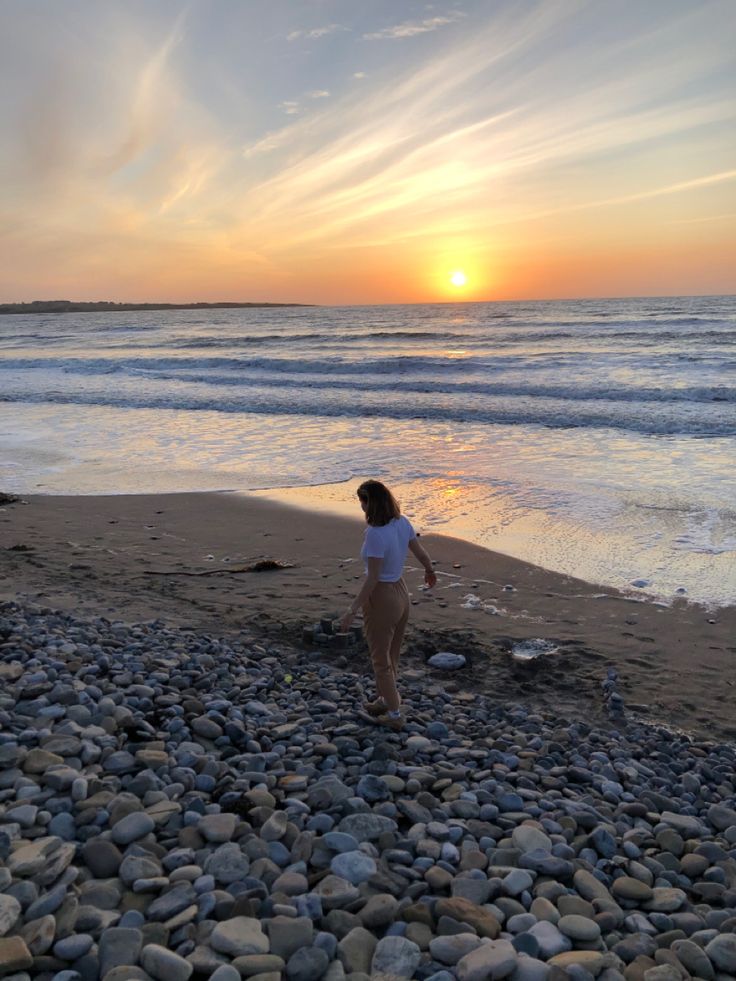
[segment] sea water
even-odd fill
[[[736,602],[736,297],[697,297],[500,303],[152,311],[0,316],[0,490],[28,493],[107,493],[321,486],[319,491],[291,491],[293,501],[353,511],[355,479],[379,475],[398,490],[406,511],[421,530],[453,534],[537,564],[606,585],[643,590],[651,594],[721,604]]]

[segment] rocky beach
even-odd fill
[[[435,592],[422,592],[419,570],[406,570],[414,606],[401,679],[407,725],[398,733],[372,725],[361,709],[373,690],[363,643],[329,642],[330,620],[357,590],[360,523],[223,494],[6,500],[0,518],[3,557],[0,606],[0,975],[7,981],[186,981],[199,978],[308,981],[546,979],[676,981],[736,978],[736,750],[732,738],[731,608],[713,611],[682,603],[667,608],[550,573],[450,538],[426,537],[441,580]],[[465,666],[453,671],[433,667],[438,650],[463,654]]]
[[[723,979],[736,977],[736,820],[735,747],[620,718],[604,726],[530,710],[522,704],[498,705],[449,681],[441,672],[405,671],[403,687],[408,724],[401,734],[378,729],[360,718],[369,678],[347,660],[261,639],[247,630],[228,640],[154,621],[133,625],[101,617],[83,620],[39,606],[5,602],[0,613],[0,971],[5,979],[50,981],[213,978],[217,981],[416,979],[439,981],[578,979]]]

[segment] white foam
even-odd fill
[[[514,658],[518,660],[525,661],[531,660],[541,656],[550,655],[556,653],[559,649],[553,642],[539,638],[516,642],[512,647],[511,653]]]

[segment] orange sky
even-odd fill
[[[266,3],[138,4],[10,2],[0,11],[0,79],[9,98],[2,110],[2,160],[0,301],[52,298],[179,301],[228,299],[345,303],[417,302],[433,300],[686,294],[736,292],[736,88],[732,55],[736,42],[736,14],[730,0],[602,4],[557,0],[515,5],[487,0],[428,8],[423,4]],[[459,269],[467,285],[455,288],[449,278]]]

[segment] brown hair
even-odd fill
[[[392,519],[401,517],[400,506],[390,491],[381,481],[370,479],[361,484],[357,490],[357,494],[361,501],[366,503],[366,520],[369,525],[376,526],[383,526],[389,523]]]

